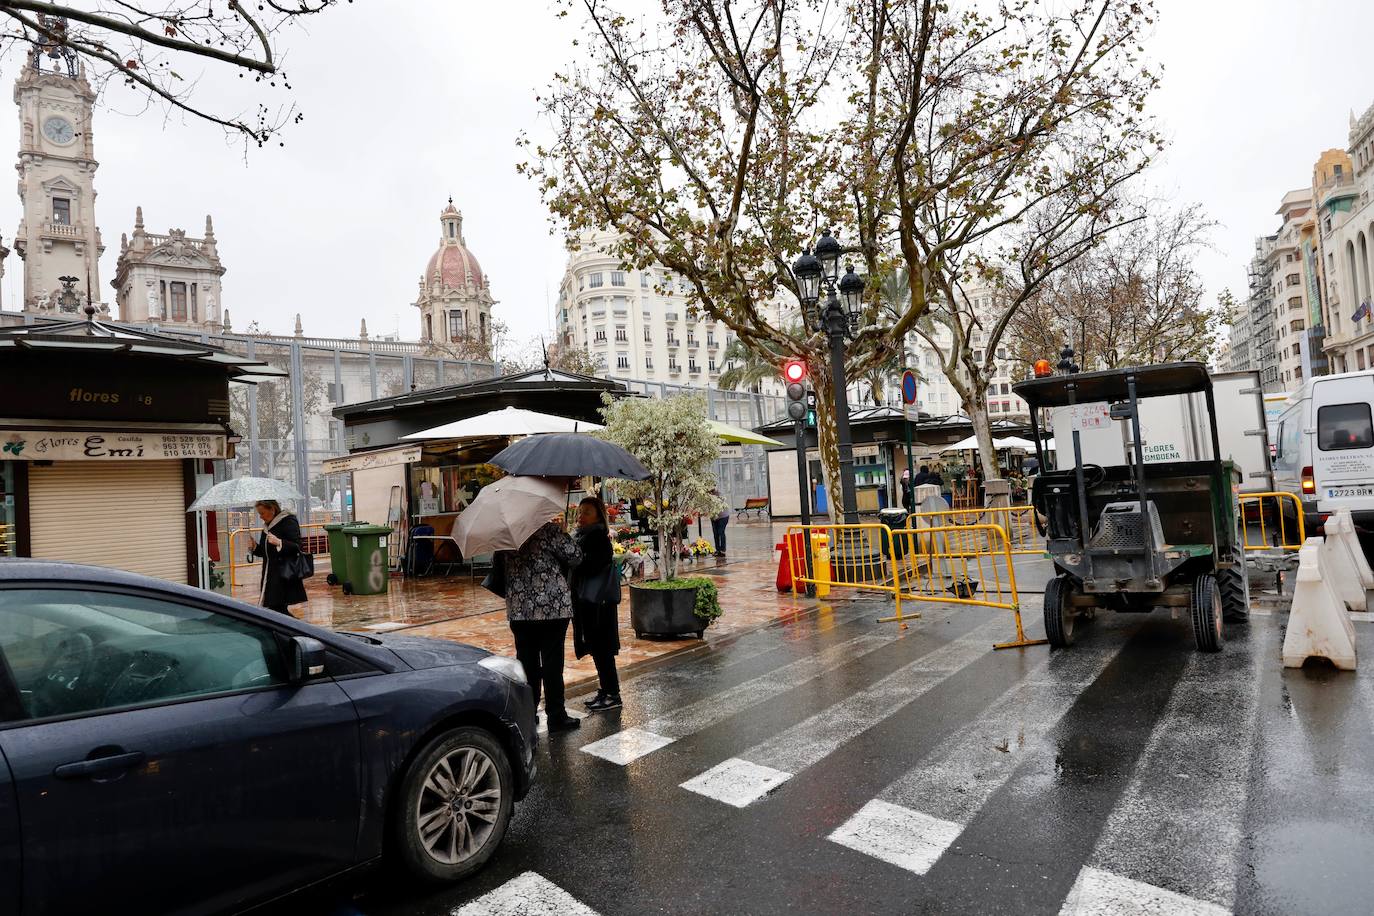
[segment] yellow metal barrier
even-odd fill
[[[999,649],[1047,644],[1047,640],[1030,640],[1024,633],[1012,551],[1006,530],[994,524],[936,526],[893,531],[894,551],[901,559],[897,564],[899,597],[914,600],[992,607],[1012,611],[1015,627],[1014,640],[993,645]],[[900,620],[900,613],[889,620]]]
[[[954,509],[912,513],[907,518],[906,527],[914,530],[929,527],[944,527],[972,529],[978,525],[994,524],[1002,528],[1009,542],[1011,553],[1017,555],[1043,554],[1046,543],[1035,527],[1034,507],[1027,505],[968,509]],[[965,538],[976,553],[976,537],[971,533]],[[950,536],[954,541],[960,539],[956,532]]]
[[[896,562],[891,529],[881,523],[788,526],[786,540],[794,548],[790,554],[791,570],[794,594],[804,585],[815,585],[818,596],[825,597],[831,588],[846,587],[892,594],[897,605],[895,620],[904,621],[901,605],[902,596],[896,580]],[[799,541],[803,550],[794,549]]]
[[[229,585],[231,592],[236,586],[236,570],[239,568],[258,565],[256,559],[238,562],[238,557],[245,554],[240,554],[234,545],[235,536],[246,533],[250,535],[250,544],[256,540],[256,535],[262,531],[262,526],[247,528],[237,528],[229,531],[227,546],[229,554]],[[313,524],[300,525],[302,533],[302,541],[307,542],[311,536],[323,538],[314,542],[320,549],[307,552],[315,556],[329,554],[328,543],[323,524]],[[309,529],[318,529],[318,535],[312,536],[305,534]]]
[[[1243,549],[1247,551],[1269,550],[1296,551],[1300,549],[1305,538],[1305,517],[1300,499],[1292,493],[1280,491],[1252,493],[1240,493],[1238,497],[1243,531]],[[1258,541],[1254,540],[1245,515],[1247,504],[1255,505],[1259,524]],[[1265,500],[1273,500],[1273,510],[1278,525],[1270,525],[1266,519]],[[1283,510],[1285,501],[1291,501],[1293,508],[1293,521],[1287,521]],[[1271,543],[1271,534],[1277,537],[1277,543]]]

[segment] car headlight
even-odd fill
[[[479,665],[501,675],[511,681],[522,686],[528,687],[528,683],[523,666],[518,660],[506,656],[490,655],[479,660]]]

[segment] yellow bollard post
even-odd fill
[[[815,589],[817,597],[823,598],[828,596],[830,589],[831,573],[829,543],[829,537],[827,533],[814,531],[811,535],[811,548],[813,564],[813,577],[816,581]]]

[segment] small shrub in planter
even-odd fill
[[[707,626],[722,614],[716,584],[708,577],[687,577],[663,581],[649,581],[632,585],[630,590],[632,626],[636,634],[671,635],[694,634],[700,638]]]

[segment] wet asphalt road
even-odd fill
[[[1165,615],[1098,617],[1073,649],[1051,653],[1046,647],[993,652],[991,644],[1010,635],[1006,611],[932,606],[905,634],[877,621],[885,602],[842,603],[651,669],[624,682],[625,710],[588,718],[580,731],[545,741],[538,784],[517,811],[504,845],[484,873],[458,888],[424,888],[387,876],[373,877],[352,905],[369,916],[437,914],[748,914],[1367,913],[1374,906],[1374,675],[1279,667],[1284,616],[1254,616],[1249,627],[1233,628],[1223,654],[1197,654],[1188,623]],[[1374,653],[1374,624],[1356,623],[1361,650]],[[1028,595],[1027,629],[1039,635],[1038,596]]]

